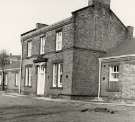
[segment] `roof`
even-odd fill
[[[15,62],[6,66],[5,69],[6,70],[10,70],[19,69],[20,67],[20,61],[16,61],[18,62]],[[1,71],[1,67],[0,69]]]
[[[106,54],[105,57],[116,56],[124,55],[135,54],[135,38],[134,38],[130,40],[126,40],[122,42],[116,47],[107,52],[107,56]]]
[[[21,33],[21,37],[23,37],[28,36],[33,34],[37,35],[37,34],[45,31],[49,31],[53,29],[57,28],[66,24],[70,22],[71,22],[72,18],[73,17],[69,17],[65,19],[63,19],[63,20],[50,25],[42,27],[43,28],[35,29],[31,30],[22,34]]]

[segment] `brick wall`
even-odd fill
[[[123,24],[110,9],[104,7],[99,5],[95,5],[97,6],[90,6],[83,9],[81,9],[73,13],[74,20],[75,26],[75,38],[74,45],[75,47],[80,49],[81,50],[74,51],[74,55],[73,84],[73,93],[79,95],[97,95],[98,81],[98,58],[104,56],[104,52],[108,53],[107,52],[115,47],[115,48],[120,44],[127,39],[127,29]],[[95,51],[93,53],[92,49],[93,50]]]
[[[104,97],[110,97],[123,98],[134,99],[135,97],[135,82],[134,84],[135,76],[135,62],[131,60],[131,61],[126,62],[124,61],[120,61],[116,59],[118,61],[116,62],[117,61],[114,62],[102,63],[101,78],[101,96]],[[118,81],[119,85],[119,92],[115,92],[111,91],[108,90],[109,78],[109,66],[113,64],[119,64],[120,66],[120,70],[119,83]]]
[[[95,96],[97,95],[98,87],[98,57],[103,54],[99,52],[97,52],[86,50],[85,50],[78,49],[74,50],[74,57],[73,74],[73,88],[72,90],[74,95],[84,95]]]
[[[120,80],[122,83],[122,96],[123,98],[127,98],[131,99],[134,98],[135,100],[135,62],[124,62],[126,63],[122,63],[121,70],[121,75]]]
[[[120,68],[120,72],[121,70],[121,65],[119,61],[112,61],[108,62],[103,62],[101,68],[102,66],[101,71],[101,80],[100,78],[101,86],[101,96],[103,97],[107,97],[114,98],[112,97],[120,98],[121,96],[121,84],[122,83],[118,82],[119,86],[119,93],[116,89],[116,92],[114,89],[110,89],[109,86],[109,68],[110,66],[115,64],[119,64]]]
[[[43,57],[48,59],[46,73],[45,93],[46,96],[50,95],[67,94],[71,94],[72,82],[73,58],[73,39],[74,35],[73,30],[73,24],[71,23],[69,23],[54,29],[45,30],[44,32],[38,33],[38,35],[33,36],[29,38],[23,38],[22,36],[23,44],[23,56],[24,58],[23,63],[22,82],[22,92],[32,94],[36,94],[37,86],[37,70],[35,65],[33,62],[33,60],[37,58],[38,55],[39,57],[40,43],[40,38],[42,35],[46,35],[45,56],[44,54]],[[63,68],[64,68],[62,80],[63,82],[63,89],[56,89],[52,88],[53,68],[53,61],[54,63],[59,60],[59,61],[63,61]],[[25,77],[25,66],[27,65],[31,65],[33,66],[32,81],[32,87],[24,87]],[[61,28],[63,35],[63,40],[62,44],[63,50],[59,52],[56,53],[55,49],[56,41],[56,34],[57,30],[60,30]],[[27,57],[27,41],[30,41],[28,40],[32,40],[32,57],[28,58]]]
[[[74,17],[75,27],[75,46],[83,48],[92,49],[96,50],[107,51],[113,48],[113,47],[117,47],[121,42],[126,40],[127,38],[127,29],[123,24],[110,9],[102,7],[100,5],[98,6],[91,6],[81,10],[79,10],[73,13]]]

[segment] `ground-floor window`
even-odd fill
[[[0,85],[2,85],[2,75],[0,75]]]
[[[25,86],[28,87],[32,86],[31,81],[32,83],[32,67],[30,66],[26,66],[25,69]]]
[[[117,65],[111,65],[109,68],[109,86],[108,84],[109,89],[113,90],[114,91],[118,91],[119,89],[119,65],[115,64]]]
[[[8,74],[6,72],[5,77],[5,84],[7,87],[8,81]]]
[[[7,86],[8,82],[8,75],[9,74],[5,73],[4,78],[4,85]],[[2,85],[2,81],[3,79],[2,76],[4,75],[0,75],[0,85]]]
[[[15,73],[15,86],[18,86],[19,84],[19,72],[15,72],[14,75]]]
[[[64,85],[62,85],[62,80],[63,68],[63,64],[61,63],[56,63],[54,64],[53,65],[53,87],[57,87],[60,88]]]

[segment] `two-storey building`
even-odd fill
[[[3,82],[3,75],[2,71],[3,72],[2,68],[0,68],[0,90],[3,90],[2,87],[4,87],[4,90],[4,91],[9,92],[14,92],[19,93],[20,76],[20,68],[21,56],[19,55],[14,55],[10,54],[8,58],[9,58],[9,64],[5,66],[4,71],[4,85]]]
[[[38,23],[35,29],[29,31],[21,35],[22,49],[22,68],[21,87],[22,93],[27,94],[49,96],[68,96],[72,97],[87,96],[95,97],[98,95],[107,96],[114,93],[108,90],[107,85],[109,81],[105,76],[102,77],[102,72],[100,72],[99,67],[101,70],[101,61],[99,64],[99,58],[105,57],[109,57],[111,51],[116,48],[120,45],[127,41],[132,39],[132,27],[126,27],[120,20],[113,12],[110,8],[110,0],[89,0],[87,6],[73,12],[71,17],[57,23],[50,25],[42,24]],[[119,72],[119,67],[113,65],[111,73]],[[100,78],[104,79],[102,83]],[[101,92],[101,87],[102,89],[102,95]],[[118,77],[117,75],[114,77]]]

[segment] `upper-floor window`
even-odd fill
[[[44,54],[45,53],[45,49],[46,37],[44,36],[40,38],[40,54]]]
[[[32,54],[32,41],[28,41],[27,44],[27,55],[29,58]]]
[[[56,51],[58,51],[62,50],[62,31],[57,31],[56,34]]]

